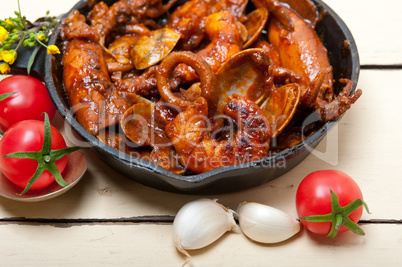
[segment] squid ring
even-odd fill
[[[184,110],[191,106],[193,103],[176,96],[172,93],[170,83],[170,77],[173,71],[179,64],[183,63],[188,65],[194,69],[200,80],[201,84],[201,96],[206,99],[209,107],[209,113],[213,114],[216,109],[218,99],[216,89],[216,76],[209,64],[199,56],[191,52],[185,51],[181,52],[172,52],[164,59],[158,67],[156,73],[157,87],[160,95],[163,100]]]

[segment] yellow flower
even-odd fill
[[[0,65],[0,71],[2,74],[6,74],[6,73],[10,72],[10,68],[8,64],[6,63],[4,63]]]
[[[54,45],[51,45],[47,47],[47,54],[52,54],[50,53],[55,54],[60,54],[59,48],[58,47]]]
[[[43,33],[41,33],[37,35],[37,38],[41,41],[42,41],[46,38],[45,37]]]
[[[8,51],[3,51],[1,54],[2,60],[11,65],[11,63],[12,65],[17,57],[17,52],[14,50],[10,50]]]
[[[5,20],[7,21],[5,21],[7,25],[13,25],[13,22],[11,20],[7,19]]]
[[[8,39],[8,35],[9,35],[7,30],[4,27],[0,26],[0,43],[1,43]]]

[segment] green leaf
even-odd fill
[[[351,231],[356,234],[361,235],[365,235],[365,233],[357,224],[353,222],[350,218],[347,217],[343,219],[343,223],[342,224]]]
[[[23,195],[24,194],[30,189],[33,184],[40,176],[45,170],[45,164],[42,160],[42,162],[38,162],[38,166],[36,171],[32,177],[29,181],[26,187],[25,188],[19,195]]]
[[[331,198],[331,202],[332,212],[335,213],[339,213],[342,208],[339,203],[339,199],[337,194],[336,194],[330,189]]]
[[[356,199],[347,205],[343,207],[341,213],[342,211],[342,216],[347,216],[349,215],[358,208],[362,205],[363,205],[364,201],[360,199]]]
[[[361,200],[363,201],[363,205],[365,209],[367,212],[368,213],[370,214],[371,212],[369,210],[368,206],[365,201]]]
[[[30,75],[31,68],[35,60],[36,55],[40,48],[40,46],[36,46],[33,51],[28,61],[27,66],[27,74]]]
[[[76,146],[74,147],[67,147],[62,149],[52,150],[49,155],[50,155],[53,161],[56,161],[71,153],[80,149],[84,149],[86,147],[80,147]]]
[[[325,222],[332,221],[334,219],[334,215],[331,213],[327,214],[321,215],[315,215],[303,217],[298,218],[301,220],[312,222]]]
[[[63,178],[60,172],[54,162],[49,162],[51,163],[47,163],[46,166],[47,170],[53,175],[56,181],[59,185],[63,187],[68,186],[68,184]]]
[[[31,151],[33,152],[28,151],[30,152],[17,152],[11,153],[4,155],[3,156],[3,157],[8,158],[16,158],[25,159],[23,158],[29,159],[38,160],[36,161],[42,160],[41,152],[39,151]]]
[[[331,229],[328,235],[326,236],[329,238],[334,238],[337,234],[343,222],[343,217],[339,214],[337,214],[332,222]]]
[[[2,94],[0,96],[0,101],[2,101],[11,96],[17,93],[18,91],[15,92]]]
[[[49,155],[51,150],[51,127],[48,115],[45,111],[44,113],[43,113],[45,117],[44,120],[44,137],[43,144],[41,152],[42,152],[42,155]]]

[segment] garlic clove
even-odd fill
[[[204,247],[214,242],[226,232],[238,228],[233,217],[233,211],[229,210],[214,200],[208,199],[199,199],[186,204],[180,209],[175,218],[173,224],[173,240],[176,247],[179,251],[188,257],[186,262],[189,260],[190,256],[186,250],[199,249]]]
[[[291,237],[300,231],[300,222],[288,214],[278,209],[269,206],[251,202],[244,202],[239,205],[237,212],[238,214],[239,225],[244,234],[252,240],[263,243],[274,243],[281,242]]]

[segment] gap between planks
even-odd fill
[[[402,64],[388,65],[378,65],[364,64],[366,65],[361,65],[360,68],[362,70],[398,70],[402,69]]]
[[[56,227],[60,227],[64,228],[69,227],[83,225],[111,225],[154,224],[162,224],[160,225],[172,224],[175,216],[165,215],[161,216],[148,216],[128,217],[124,218],[102,219],[95,218],[57,219],[35,218],[12,217],[8,218],[4,218],[0,219],[0,225],[14,224],[25,225],[50,225]],[[360,220],[358,224],[402,224],[402,219],[370,219],[368,220]]]
[[[14,224],[25,225],[49,225],[62,228],[67,227],[83,225],[116,225],[139,224],[172,224],[175,216],[165,215],[159,216],[143,216],[120,218],[104,218],[106,219],[98,218],[73,218],[58,219],[36,218],[13,217],[7,218],[0,218],[0,225]]]

